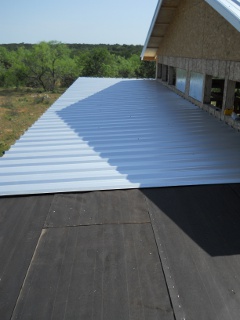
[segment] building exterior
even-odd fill
[[[240,0],[159,0],[147,37],[141,56],[142,60],[155,60],[157,65],[156,72],[156,78],[163,83],[187,99],[223,120],[237,129],[240,129],[240,120],[239,116],[240,112]]]

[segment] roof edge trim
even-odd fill
[[[156,21],[158,16],[158,14],[162,5],[163,0],[159,0],[159,1],[155,10],[155,12],[152,20],[151,25],[148,32],[147,37],[145,41],[145,42],[140,58],[141,56],[141,60],[145,59],[144,58],[144,55],[150,38]]]
[[[239,16],[238,16],[222,3],[222,1],[210,0],[204,0],[213,8],[222,16],[236,29],[240,32],[240,21]]]

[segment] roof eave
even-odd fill
[[[156,21],[161,7],[162,5],[163,0],[159,0],[152,20],[151,25],[149,29],[145,43],[140,57],[141,57],[141,60],[155,60],[155,57],[145,57],[145,54],[149,41],[150,38]]]
[[[141,58],[143,61],[156,61],[156,57],[148,56],[143,56],[145,57]]]

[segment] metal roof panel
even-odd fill
[[[240,182],[240,134],[168,89],[156,81],[152,80],[119,79],[79,78],[15,144],[0,160],[0,195],[13,195],[115,189],[171,186]]]

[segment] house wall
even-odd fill
[[[163,72],[157,72],[157,78],[172,89],[185,98],[239,130],[240,130],[240,121],[236,122],[224,112],[233,108],[236,83],[240,83],[240,33],[210,6],[203,0],[182,0],[171,23],[158,51],[157,61],[157,65],[159,69],[165,68],[165,74],[170,74],[169,70],[175,69],[176,75],[176,85],[171,85],[170,79],[162,76]],[[214,108],[210,103],[212,82],[214,78],[224,79],[224,85],[223,96],[220,110],[218,107]],[[184,72],[185,89],[180,86],[182,79],[180,75]]]
[[[157,55],[164,56],[181,57],[199,59],[212,59],[234,61],[240,61],[240,33],[208,4],[203,0],[182,0],[171,24],[169,27]]]
[[[240,81],[240,61],[221,60],[217,59],[205,59],[189,58],[181,57],[167,56],[163,56],[159,55],[157,61],[159,63],[173,67],[174,67],[204,74],[212,75],[213,77],[226,78],[233,81]],[[239,60],[240,60],[240,50],[239,52]]]

